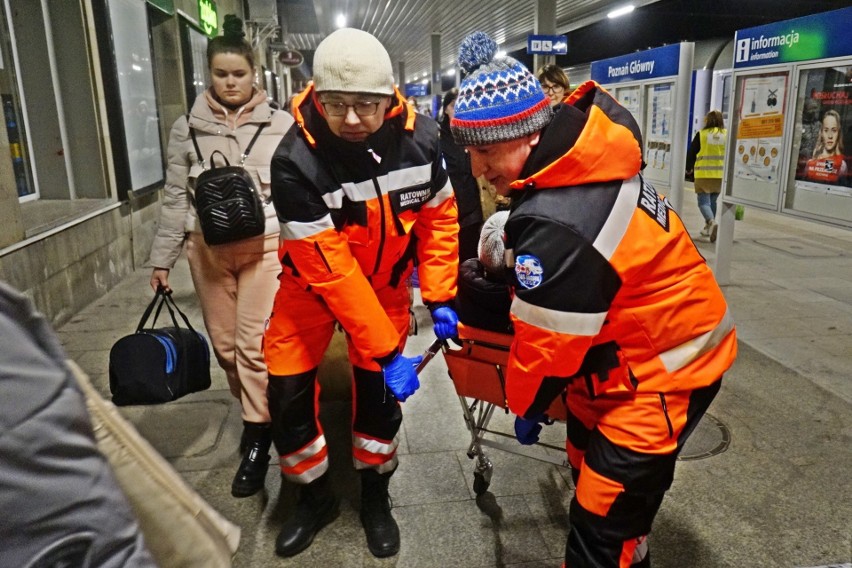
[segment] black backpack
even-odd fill
[[[202,172],[196,179],[195,196],[195,203],[197,214],[205,241],[209,245],[217,245],[241,240],[263,234],[266,227],[265,204],[250,175],[243,166],[250,151],[265,125],[261,124],[241,157],[240,165],[231,165],[224,154],[217,149],[210,155],[210,168]],[[194,130],[190,125],[189,130],[197,156],[199,165],[205,165],[195,134]],[[215,156],[218,152],[225,164],[218,167],[215,162]]]

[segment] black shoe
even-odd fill
[[[276,540],[276,554],[283,557],[291,557],[303,551],[309,547],[316,535],[322,528],[336,519],[339,514],[339,500],[330,490],[327,473],[313,482],[302,487],[295,511],[285,522]]]
[[[399,528],[391,513],[390,498],[388,492],[388,483],[393,472],[380,474],[373,470],[363,470],[360,472],[361,478],[361,507],[360,518],[365,531],[369,550],[375,556],[381,558],[392,556],[399,552],[400,544]]]
[[[233,480],[231,492],[233,496],[239,498],[248,497],[255,494],[264,487],[270,459],[269,452],[271,444],[271,434],[268,424],[261,424],[245,423],[241,443],[241,451],[245,447],[243,458]]]

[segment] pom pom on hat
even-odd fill
[[[394,83],[393,70],[389,54],[377,38],[367,32],[352,28],[342,28],[332,33],[320,42],[315,52],[313,63],[314,82],[317,92],[330,91],[390,95],[394,94]]]
[[[551,121],[552,112],[549,101],[537,80],[524,65],[511,57],[496,57],[497,43],[483,32],[474,32],[465,38],[460,45],[458,64],[469,74],[461,82],[451,127],[454,139],[460,146],[483,145],[518,139],[540,130]]]
[[[468,74],[474,71],[481,66],[491,61],[498,50],[498,44],[484,32],[474,32],[464,39],[459,48],[458,63],[459,67]]]

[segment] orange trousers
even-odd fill
[[[309,483],[324,474],[328,468],[328,454],[322,426],[318,418],[320,388],[316,376],[317,370],[334,332],[335,318],[320,296],[303,288],[287,274],[281,274],[279,288],[264,338],[264,350],[269,370],[269,385],[268,396],[272,421],[272,437],[279,454],[282,473],[289,481],[302,484]],[[356,469],[374,469],[382,474],[396,469],[397,434],[402,420],[401,406],[385,385],[381,368],[371,354],[364,352],[347,336],[349,358],[353,368],[353,420],[352,429],[353,461]],[[408,335],[410,296],[404,281],[397,287],[385,286],[375,289],[376,296],[399,334],[399,352],[403,350]]]
[[[566,447],[576,490],[570,505],[569,521],[570,529],[566,544],[565,565],[569,568],[592,566],[602,568],[626,568],[638,562],[634,555],[650,531],[664,495],[672,484],[676,459],[686,440],[695,428],[720,388],[721,379],[709,386],[694,390],[665,393],[648,393],[590,397],[584,381],[573,381],[568,388],[567,397],[568,414]]]

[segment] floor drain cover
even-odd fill
[[[700,422],[688,439],[678,459],[684,461],[702,459],[716,455],[726,450],[730,443],[731,437],[729,429],[721,422],[710,414],[705,414]]]

